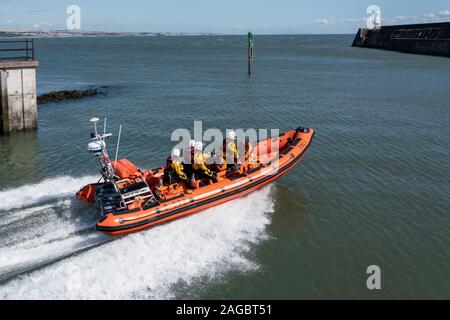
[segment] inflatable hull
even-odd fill
[[[190,192],[184,192],[172,198],[158,201],[157,205],[147,209],[139,208],[128,210],[124,212],[113,212],[105,215],[96,225],[97,230],[110,236],[118,236],[143,230],[211,208],[244,196],[269,184],[278,179],[288,172],[306,156],[314,136],[314,130],[301,128],[289,132],[278,137],[279,151],[269,157],[273,160],[264,164],[263,160],[260,165],[244,173],[225,178],[218,182],[209,184]],[[262,142],[258,142],[259,146],[270,149],[274,142],[271,138]],[[90,195],[92,191],[93,184],[88,190]]]

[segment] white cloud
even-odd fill
[[[436,13],[430,13],[430,12],[423,14],[423,20],[426,21],[430,21],[434,22],[438,21],[443,18],[447,18],[450,17],[450,10],[446,9],[444,10],[442,10]]]
[[[446,9],[447,10],[443,10],[438,12],[438,16],[443,17],[449,17],[450,15],[450,10]]]
[[[48,21],[44,21],[46,22],[35,23],[33,26],[33,28],[35,28],[48,27],[52,26],[52,23]]]
[[[342,22],[347,23],[354,23],[365,22],[367,21],[367,17],[362,17],[364,18],[349,18],[342,20]]]
[[[319,19],[317,19],[312,22],[315,24],[324,24],[326,25],[330,23],[328,20],[329,19],[323,18]]]
[[[394,18],[396,20],[402,20],[400,21],[407,20],[416,20],[417,18],[417,16],[405,16],[399,15]]]

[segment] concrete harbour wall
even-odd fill
[[[359,29],[351,46],[358,47],[382,49],[410,53],[450,57],[450,22],[447,23],[419,24],[391,26],[386,26],[379,29],[369,30],[371,29]]]
[[[12,132],[33,129],[37,129],[37,114],[36,81],[36,68],[38,65],[38,61],[12,61],[0,62],[0,105],[1,114],[0,133],[7,134]]]

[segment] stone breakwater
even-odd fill
[[[44,104],[52,102],[59,102],[67,100],[74,100],[101,95],[106,95],[108,91],[100,89],[89,89],[85,90],[73,90],[55,91],[45,94],[41,95],[37,97],[37,104]]]
[[[397,51],[409,53],[450,57],[450,22],[444,23],[420,24],[409,25],[385,26],[380,29],[371,30],[367,29],[360,29],[356,35],[352,46]]]

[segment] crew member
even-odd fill
[[[221,151],[219,154],[217,154],[214,149],[211,153],[211,157],[207,160],[207,164],[210,169],[215,172],[222,172],[227,170],[227,167],[225,159],[224,159]]]
[[[235,131],[232,130],[227,132],[227,135],[224,144],[224,153],[226,157],[227,163],[227,168],[228,170],[237,171],[239,168],[239,158],[238,151],[236,143],[236,135]]]
[[[190,140],[189,145],[188,151],[186,152],[189,152],[191,156],[190,159],[191,165],[193,162],[195,150],[196,141],[194,140]]]
[[[205,153],[203,151],[203,143],[199,142],[196,142],[195,146],[194,159],[193,166],[194,172],[198,178],[205,177],[212,179],[215,183],[216,179],[211,171],[207,166],[207,159],[210,157]]]
[[[191,176],[193,172],[194,152],[195,144],[195,140],[190,140],[188,147],[183,150],[184,158],[183,164],[184,166],[184,170],[187,175],[187,176]]]
[[[169,184],[173,183],[174,181],[172,180],[175,180],[187,182],[187,176],[184,171],[184,168],[181,156],[181,152],[179,149],[175,148],[172,151],[171,155],[168,160],[167,167],[165,171],[165,182]]]

